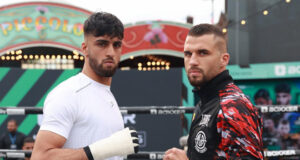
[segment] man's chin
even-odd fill
[[[113,69],[117,67],[116,64],[110,63],[105,63],[107,64],[103,64],[102,67],[105,69]]]
[[[104,77],[111,77],[115,74],[116,70],[115,68],[109,68],[111,69],[106,69],[102,71],[103,78]]]
[[[189,77],[188,77],[190,84],[196,87],[197,86],[201,85],[202,81],[202,80],[197,78],[191,77],[193,78]]]
[[[195,87],[198,87],[202,85],[202,81],[190,81],[190,84]]]

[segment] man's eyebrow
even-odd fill
[[[116,40],[118,41],[114,41],[113,43],[122,43],[122,41],[120,40]]]
[[[197,52],[199,53],[204,52],[208,52],[210,50],[204,49],[198,49]]]
[[[106,43],[110,41],[103,39],[99,39],[95,41],[98,42],[106,42]]]

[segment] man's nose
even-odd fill
[[[194,53],[193,52],[190,58],[189,64],[194,66],[199,64],[197,55]]]
[[[114,45],[109,45],[107,49],[106,55],[109,56],[113,57],[115,54],[115,50],[113,46]]]

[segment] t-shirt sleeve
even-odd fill
[[[218,117],[217,125],[218,131],[221,135],[221,142],[219,148],[223,151],[227,158],[230,157],[236,157],[248,159],[263,159],[262,150],[262,124],[261,119],[257,110],[255,107],[247,102],[243,102],[242,100],[233,100],[224,104],[223,104],[219,112]]]
[[[55,92],[50,94],[49,94],[45,101],[43,111],[43,117],[42,126],[41,124],[40,130],[45,130],[53,132],[66,138],[67,140],[75,120],[75,107],[73,107],[73,104],[69,97],[71,97],[71,95],[67,93]]]

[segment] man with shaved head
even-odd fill
[[[218,27],[208,24],[200,24],[191,28],[187,36],[184,46],[184,59],[185,67],[189,81],[195,88],[194,93],[200,97],[200,101],[197,104],[194,113],[188,139],[188,149],[187,154],[182,150],[175,148],[170,149],[165,153],[164,160],[211,160],[216,159],[220,160],[226,159],[263,160],[262,141],[262,120],[257,110],[251,102],[235,84],[226,67],[231,56],[227,52],[227,46],[226,37]]]

